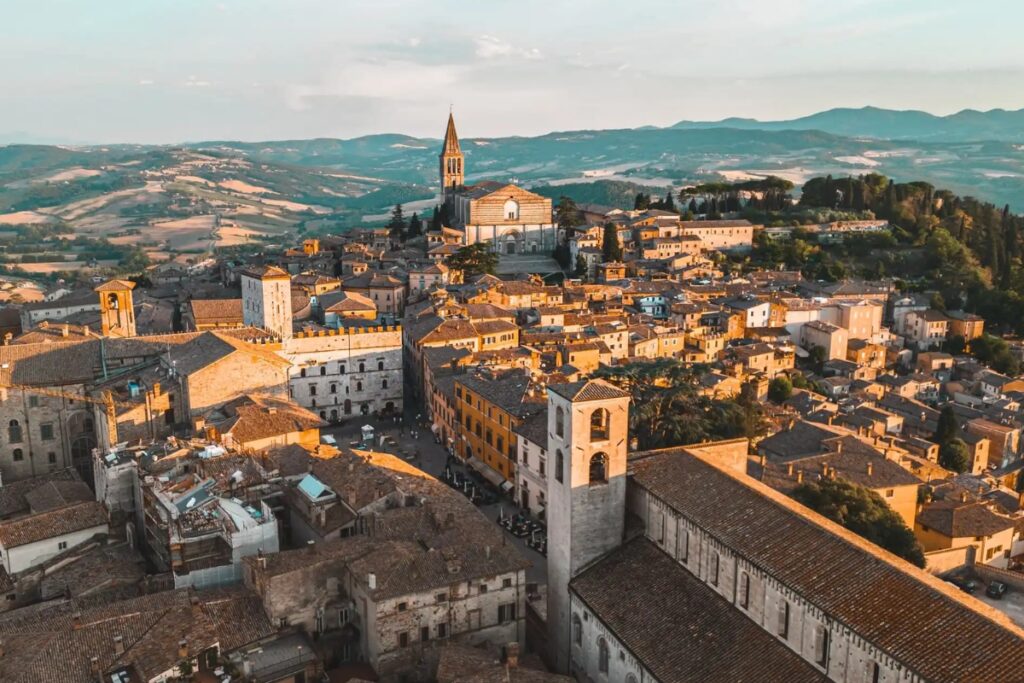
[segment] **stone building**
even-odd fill
[[[1024,663],[1024,631],[1005,616],[778,493],[746,474],[748,442],[738,440],[626,454],[627,397],[610,393],[599,383],[553,386],[549,393],[549,447],[555,449],[555,464],[548,472],[549,530],[547,628],[551,663],[581,680],[652,681],[759,680],[863,682],[996,681],[1015,679]],[[611,418],[609,440],[598,430],[592,406],[607,403]]]
[[[494,251],[501,254],[550,253],[556,245],[556,227],[553,222],[551,199],[528,191],[515,185],[486,181],[470,186],[465,185],[465,159],[460,146],[453,118],[450,114],[440,157],[440,181],[444,200],[447,205],[453,227],[462,231],[464,246],[487,241]]]
[[[436,647],[450,641],[468,644],[489,643],[499,647],[525,638],[526,562],[511,545],[503,542],[501,529],[480,514],[464,496],[392,455],[360,451],[344,451],[336,457],[315,464],[334,469],[334,474],[321,470],[321,475],[332,482],[340,507],[348,512],[353,531],[345,537],[282,553],[248,558],[244,582],[262,598],[264,610],[270,622],[299,628],[318,639],[330,666],[359,662],[370,664],[381,681],[429,679],[430,672],[419,667],[437,656]]]
[[[365,415],[378,411],[401,411],[403,407],[403,366],[402,333],[400,326],[353,326],[298,333],[285,344],[282,354],[291,365],[289,372],[289,387],[293,400],[326,420],[334,422],[353,415]]]
[[[243,304],[243,324],[263,329],[276,334],[280,339],[287,340],[292,334],[291,277],[287,272],[274,266],[253,267],[240,272]]]

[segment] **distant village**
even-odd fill
[[[129,683],[184,681],[320,682],[673,681],[1003,682],[1024,680],[1024,378],[999,372],[977,349],[991,344],[982,317],[940,306],[934,294],[903,291],[891,280],[810,281],[795,271],[731,272],[723,257],[749,253],[756,239],[785,239],[788,231],[738,219],[580,204],[572,226],[560,222],[552,200],[510,183],[470,183],[453,116],[449,118],[438,166],[446,222],[414,236],[378,227],[310,238],[281,251],[152,266],[139,278],[100,281],[85,290],[55,285],[41,300],[0,310],[0,680]],[[760,423],[747,434],[647,448],[633,368],[691,372],[701,405],[757,404]],[[846,488],[905,528],[918,560],[885,550],[882,539],[843,523],[856,510],[811,509],[798,494],[813,483],[820,492]],[[812,227],[822,244],[855,233],[886,231],[886,221],[838,221]],[[1014,359],[1024,361],[1024,344],[1001,339]],[[560,248],[570,268],[550,257]]]

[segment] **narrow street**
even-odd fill
[[[399,423],[394,418],[354,417],[344,424],[326,427],[321,430],[322,435],[330,434],[336,438],[339,446],[347,446],[361,439],[361,429],[364,424],[374,426],[375,440],[374,450],[386,452],[401,457],[430,475],[442,480],[448,455],[443,446],[435,441],[425,422],[416,428],[416,414],[407,412]],[[545,584],[547,580],[546,557],[528,547],[525,538],[518,538],[502,528],[506,542],[516,544],[523,555],[532,563],[527,572],[527,581]],[[478,507],[480,511],[496,524],[500,515],[508,516],[519,511],[511,497],[505,494],[498,496],[498,503]],[[381,445],[381,436],[392,437],[397,443],[397,448],[392,445]],[[464,473],[468,468],[455,460],[451,466]],[[419,454],[410,460],[405,454]],[[413,428],[418,430],[414,439]]]

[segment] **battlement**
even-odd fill
[[[401,332],[401,325],[382,325],[380,326],[356,327],[333,329],[323,329],[312,331],[300,331],[295,333],[294,337],[298,339],[302,338],[306,338],[347,335],[357,335],[373,333],[392,332]]]

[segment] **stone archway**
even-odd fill
[[[67,430],[71,451],[71,462],[82,478],[91,488],[95,488],[92,453],[98,444],[94,421],[91,415],[85,412],[77,412],[68,419]]]

